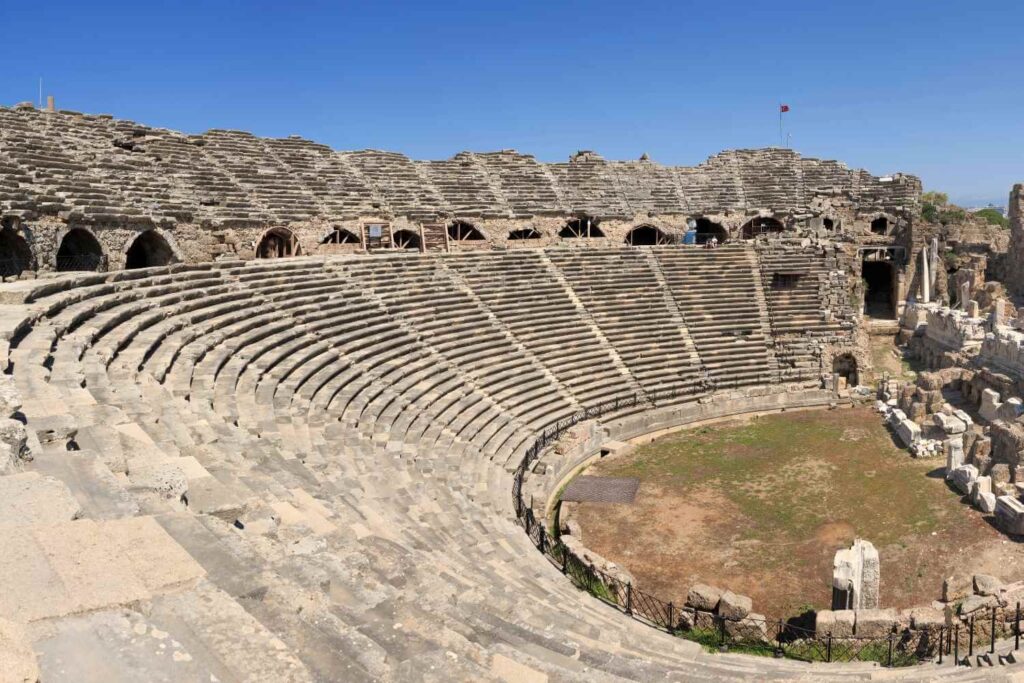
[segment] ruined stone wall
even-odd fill
[[[119,267],[134,236],[158,228],[179,259],[192,262],[221,257],[251,257],[263,233],[272,228],[290,229],[304,254],[346,251],[320,242],[336,226],[361,235],[363,226],[373,222],[419,234],[426,224],[468,220],[485,238],[476,242],[428,244],[427,249],[512,248],[560,243],[599,246],[623,244],[630,230],[643,224],[659,229],[669,239],[679,239],[691,218],[703,217],[721,225],[733,239],[753,217],[774,218],[786,230],[832,237],[846,236],[890,242],[909,229],[919,210],[920,181],[902,173],[880,178],[834,161],[805,158],[786,148],[725,151],[694,167],[663,166],[645,157],[636,161],[609,161],[592,152],[580,152],[564,163],[543,163],[512,150],[483,153],[463,152],[443,161],[415,161],[397,153],[372,150],[341,152],[302,138],[268,139],[237,131],[213,130],[193,136],[100,115],[41,111],[21,106],[0,109],[0,218],[26,238],[41,269],[50,268],[62,228],[84,227],[98,236],[110,267]],[[598,224],[603,236],[584,240],[558,237],[569,219],[586,215]],[[871,235],[870,221],[885,216],[889,224],[888,235]],[[540,240],[510,240],[510,230],[536,229]]]

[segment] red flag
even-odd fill
[[[780,113],[790,112],[790,108],[789,105],[785,104],[781,104],[780,107]]]

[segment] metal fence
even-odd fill
[[[1020,603],[1008,608],[996,606],[981,609],[965,619],[954,617],[955,624],[929,628],[893,628],[888,632],[869,637],[816,632],[813,613],[787,619],[773,619],[757,617],[732,618],[695,610],[659,598],[603,572],[573,553],[537,519],[532,507],[524,499],[522,490],[525,473],[547,447],[573,426],[585,420],[644,404],[672,400],[687,392],[674,389],[616,399],[594,406],[548,426],[527,450],[514,475],[513,500],[518,520],[536,548],[579,587],[631,617],[674,635],[695,641],[710,649],[789,658],[810,662],[876,662],[890,667],[914,665],[931,659],[942,663],[950,658],[959,665],[978,655],[994,655],[998,641],[1013,637],[1013,651],[1019,650],[1021,617]]]
[[[26,270],[32,270],[31,260],[14,256],[16,257],[0,258],[0,278],[16,277]]]
[[[102,255],[96,254],[75,254],[73,255],[58,255],[56,258],[56,268],[58,272],[75,271],[98,271],[104,263],[104,259]]]

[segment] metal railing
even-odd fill
[[[817,632],[812,614],[785,619],[774,619],[758,616],[731,618],[682,606],[659,598],[600,570],[575,554],[547,529],[523,498],[523,482],[527,471],[546,448],[568,430],[582,421],[640,405],[672,400],[684,395],[695,400],[701,395],[675,388],[667,390],[648,392],[646,400],[639,394],[610,400],[548,425],[526,451],[514,474],[513,499],[517,517],[534,546],[580,588],[631,617],[676,636],[697,642],[709,649],[788,658],[810,662],[876,662],[888,667],[907,666],[935,660],[940,664],[951,657],[956,665],[966,664],[974,655],[995,654],[998,640],[1013,637],[1013,651],[1020,649],[1021,610],[1019,601],[1012,609],[995,606],[980,610],[966,618],[953,617],[953,625],[913,629],[896,625],[886,633],[871,637]]]

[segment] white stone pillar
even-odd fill
[[[929,268],[927,249],[922,249],[920,253],[921,269],[920,273],[921,291],[921,303],[930,303],[931,279]]]

